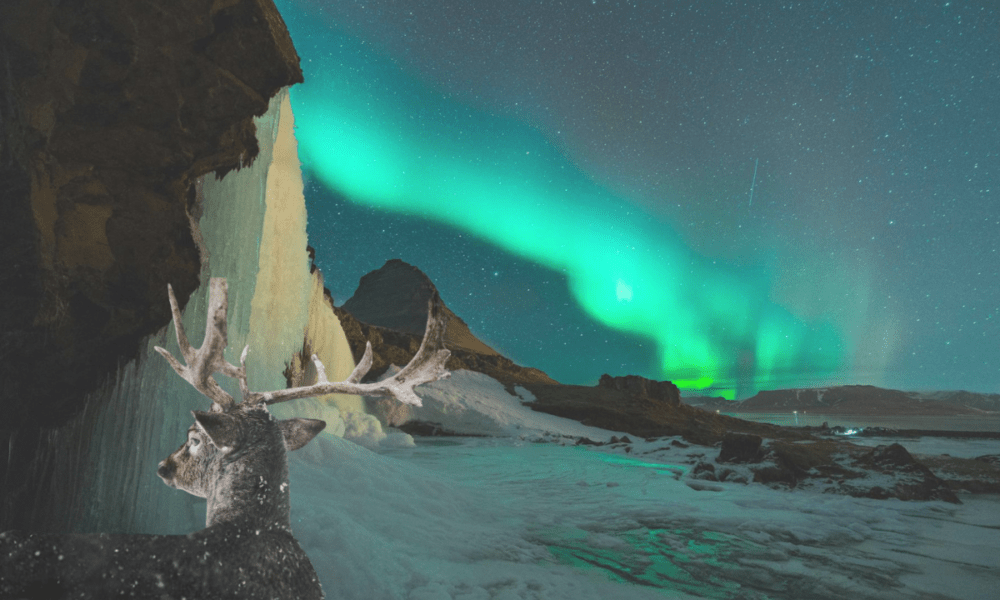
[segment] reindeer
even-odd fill
[[[414,359],[394,377],[375,383],[360,383],[372,364],[371,343],[352,374],[344,382],[329,382],[322,362],[313,354],[319,381],[314,385],[267,392],[249,391],[245,363],[249,346],[243,350],[238,368],[222,355],[227,345],[227,280],[212,278],[204,342],[200,349],[190,347],[172,287],[167,289],[183,365],[163,348],[156,347],[177,373],[213,403],[209,411],[193,411],[194,421],[182,446],[159,464],[157,474],[167,485],[207,499],[206,528],[188,535],[34,534],[11,532],[0,534],[0,598],[91,598],[132,597],[166,599],[205,599],[324,598],[314,567],[291,533],[287,454],[309,443],[326,425],[325,421],[296,418],[277,421],[266,408],[270,404],[331,393],[394,397],[405,403],[421,405],[413,387],[450,376],[444,366],[450,354],[442,345],[446,321],[438,295],[431,299],[425,337]],[[238,403],[213,379],[216,372],[238,380],[243,400]]]

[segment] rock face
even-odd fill
[[[391,364],[406,365],[419,348],[426,324],[428,301],[437,288],[420,269],[394,258],[379,269],[363,276],[356,292],[343,306],[335,309],[350,343],[355,360],[359,361],[364,352],[366,342],[372,342],[374,361],[366,380],[377,379]],[[450,370],[469,370],[483,373],[507,385],[531,382],[538,383],[557,383],[538,369],[522,367],[498,353],[473,335],[464,321],[444,305],[444,313],[449,316],[445,342],[453,354],[446,367]]]
[[[213,172],[221,174],[251,162],[258,152],[252,117],[266,112],[269,98],[280,88],[302,80],[298,58],[284,25],[271,0],[199,0],[159,3],[101,0],[54,3],[47,0],[5,0],[0,6],[0,194],[4,216],[0,226],[0,399],[5,429],[60,425],[79,410],[79,401],[124,360],[134,356],[140,339],[166,325],[171,315],[163,291],[170,282],[182,304],[198,284],[199,250],[189,227],[196,177]]]

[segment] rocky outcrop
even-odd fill
[[[929,468],[949,486],[952,490],[979,493],[1000,494],[1000,455],[988,455],[971,458],[963,458],[944,455],[924,455],[919,457],[920,462]]]
[[[953,503],[959,503],[958,498],[943,480],[936,475],[926,466],[918,461],[900,444],[895,443],[888,445],[879,445],[856,460],[853,465],[872,471],[892,476],[894,481],[886,486],[874,486],[851,491],[853,495],[860,495],[877,499],[893,497],[905,500],[942,500]]]
[[[617,390],[633,396],[648,398],[653,401],[662,402],[669,406],[680,406],[679,388],[670,381],[657,381],[634,375],[615,377],[605,374],[599,378],[598,387]]]
[[[780,489],[802,489],[883,499],[959,501],[953,490],[984,492],[995,490],[1000,483],[1000,469],[986,460],[940,458],[930,467],[912,457],[899,445],[872,449],[858,446],[842,439],[824,439],[815,437],[805,430],[745,421],[682,404],[673,405],[651,398],[643,384],[626,384],[623,377],[616,386],[608,376],[604,384],[593,387],[565,385],[524,385],[537,399],[527,405],[536,410],[576,420],[586,425],[633,434],[649,441],[655,438],[680,436],[694,445],[690,449],[691,479],[699,481],[761,484]],[[707,452],[697,450],[697,446],[720,448],[713,460]],[[717,490],[721,488],[694,483],[693,489]]]
[[[218,175],[252,162],[258,150],[252,117],[264,113],[274,92],[303,78],[291,40],[271,0],[201,0],[161,3],[103,0],[54,3],[47,0],[7,0],[0,4],[0,183],[4,217],[0,222],[0,399],[5,428],[59,425],[80,409],[80,399],[126,359],[135,356],[140,338],[165,326],[171,317],[164,290],[169,281],[183,304],[198,284],[199,250],[189,227],[196,177],[215,171]]]
[[[419,348],[426,324],[428,301],[437,290],[429,278],[417,268],[397,259],[391,259],[379,269],[363,276],[356,292],[342,307],[335,308],[351,347],[354,358],[358,362],[363,355],[367,341],[372,343],[374,362],[365,381],[378,379],[392,363],[399,366],[406,365]],[[475,337],[461,318],[444,305],[444,312],[449,318],[444,344],[453,352],[446,367],[450,370],[468,370],[483,373],[507,385],[527,383],[557,383],[540,370],[520,366],[497,352]]]
[[[649,395],[650,389],[666,391],[674,384],[650,386],[659,382],[640,383],[641,378],[608,378],[605,385],[591,386],[538,384],[528,382],[523,385],[538,399],[528,405],[535,410],[576,420],[586,425],[622,432],[641,437],[681,436],[691,443],[708,446],[721,442],[728,432],[739,432],[764,437],[780,437],[787,436],[791,439],[806,439],[808,434],[763,423],[754,423],[699,409],[679,402],[665,401],[660,394]]]

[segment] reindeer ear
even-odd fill
[[[294,451],[304,446],[323,430],[326,426],[326,422],[321,420],[298,418],[283,420],[278,422],[280,428],[283,434],[285,440],[286,446],[289,451]]]
[[[238,428],[234,418],[228,414],[216,412],[191,411],[196,421],[211,439],[217,448],[230,447],[235,447],[237,439]]]

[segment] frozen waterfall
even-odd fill
[[[354,367],[349,345],[336,317],[325,303],[321,273],[311,273],[307,249],[305,205],[287,90],[272,98],[268,112],[255,120],[260,152],[252,164],[218,179],[209,174],[197,183],[197,212],[193,228],[202,253],[202,283],[215,276],[228,278],[230,299],[228,360],[237,363],[244,344],[251,347],[247,362],[250,386],[257,390],[285,388],[284,369],[306,340],[323,361],[331,378],[344,379]],[[208,401],[175,374],[152,347],[159,344],[178,354],[172,325],[147,340],[140,358],[121,367],[115,380],[88,398],[88,407],[69,427],[54,434],[73,446],[73,459],[57,463],[58,479],[72,481],[83,493],[66,497],[65,526],[78,531],[187,533],[204,527],[204,501],[165,486],[156,475],[157,464],[184,441],[192,410],[206,410]],[[327,420],[329,433],[343,435],[347,429],[340,408],[355,412],[363,405],[358,397],[336,397],[302,400],[271,409],[281,419],[294,415]],[[204,286],[193,293],[183,312],[185,325],[195,346],[200,344],[206,316],[207,293]],[[362,422],[383,436],[375,418],[361,414],[348,414],[348,423]],[[238,398],[236,383],[220,378],[220,383]]]

